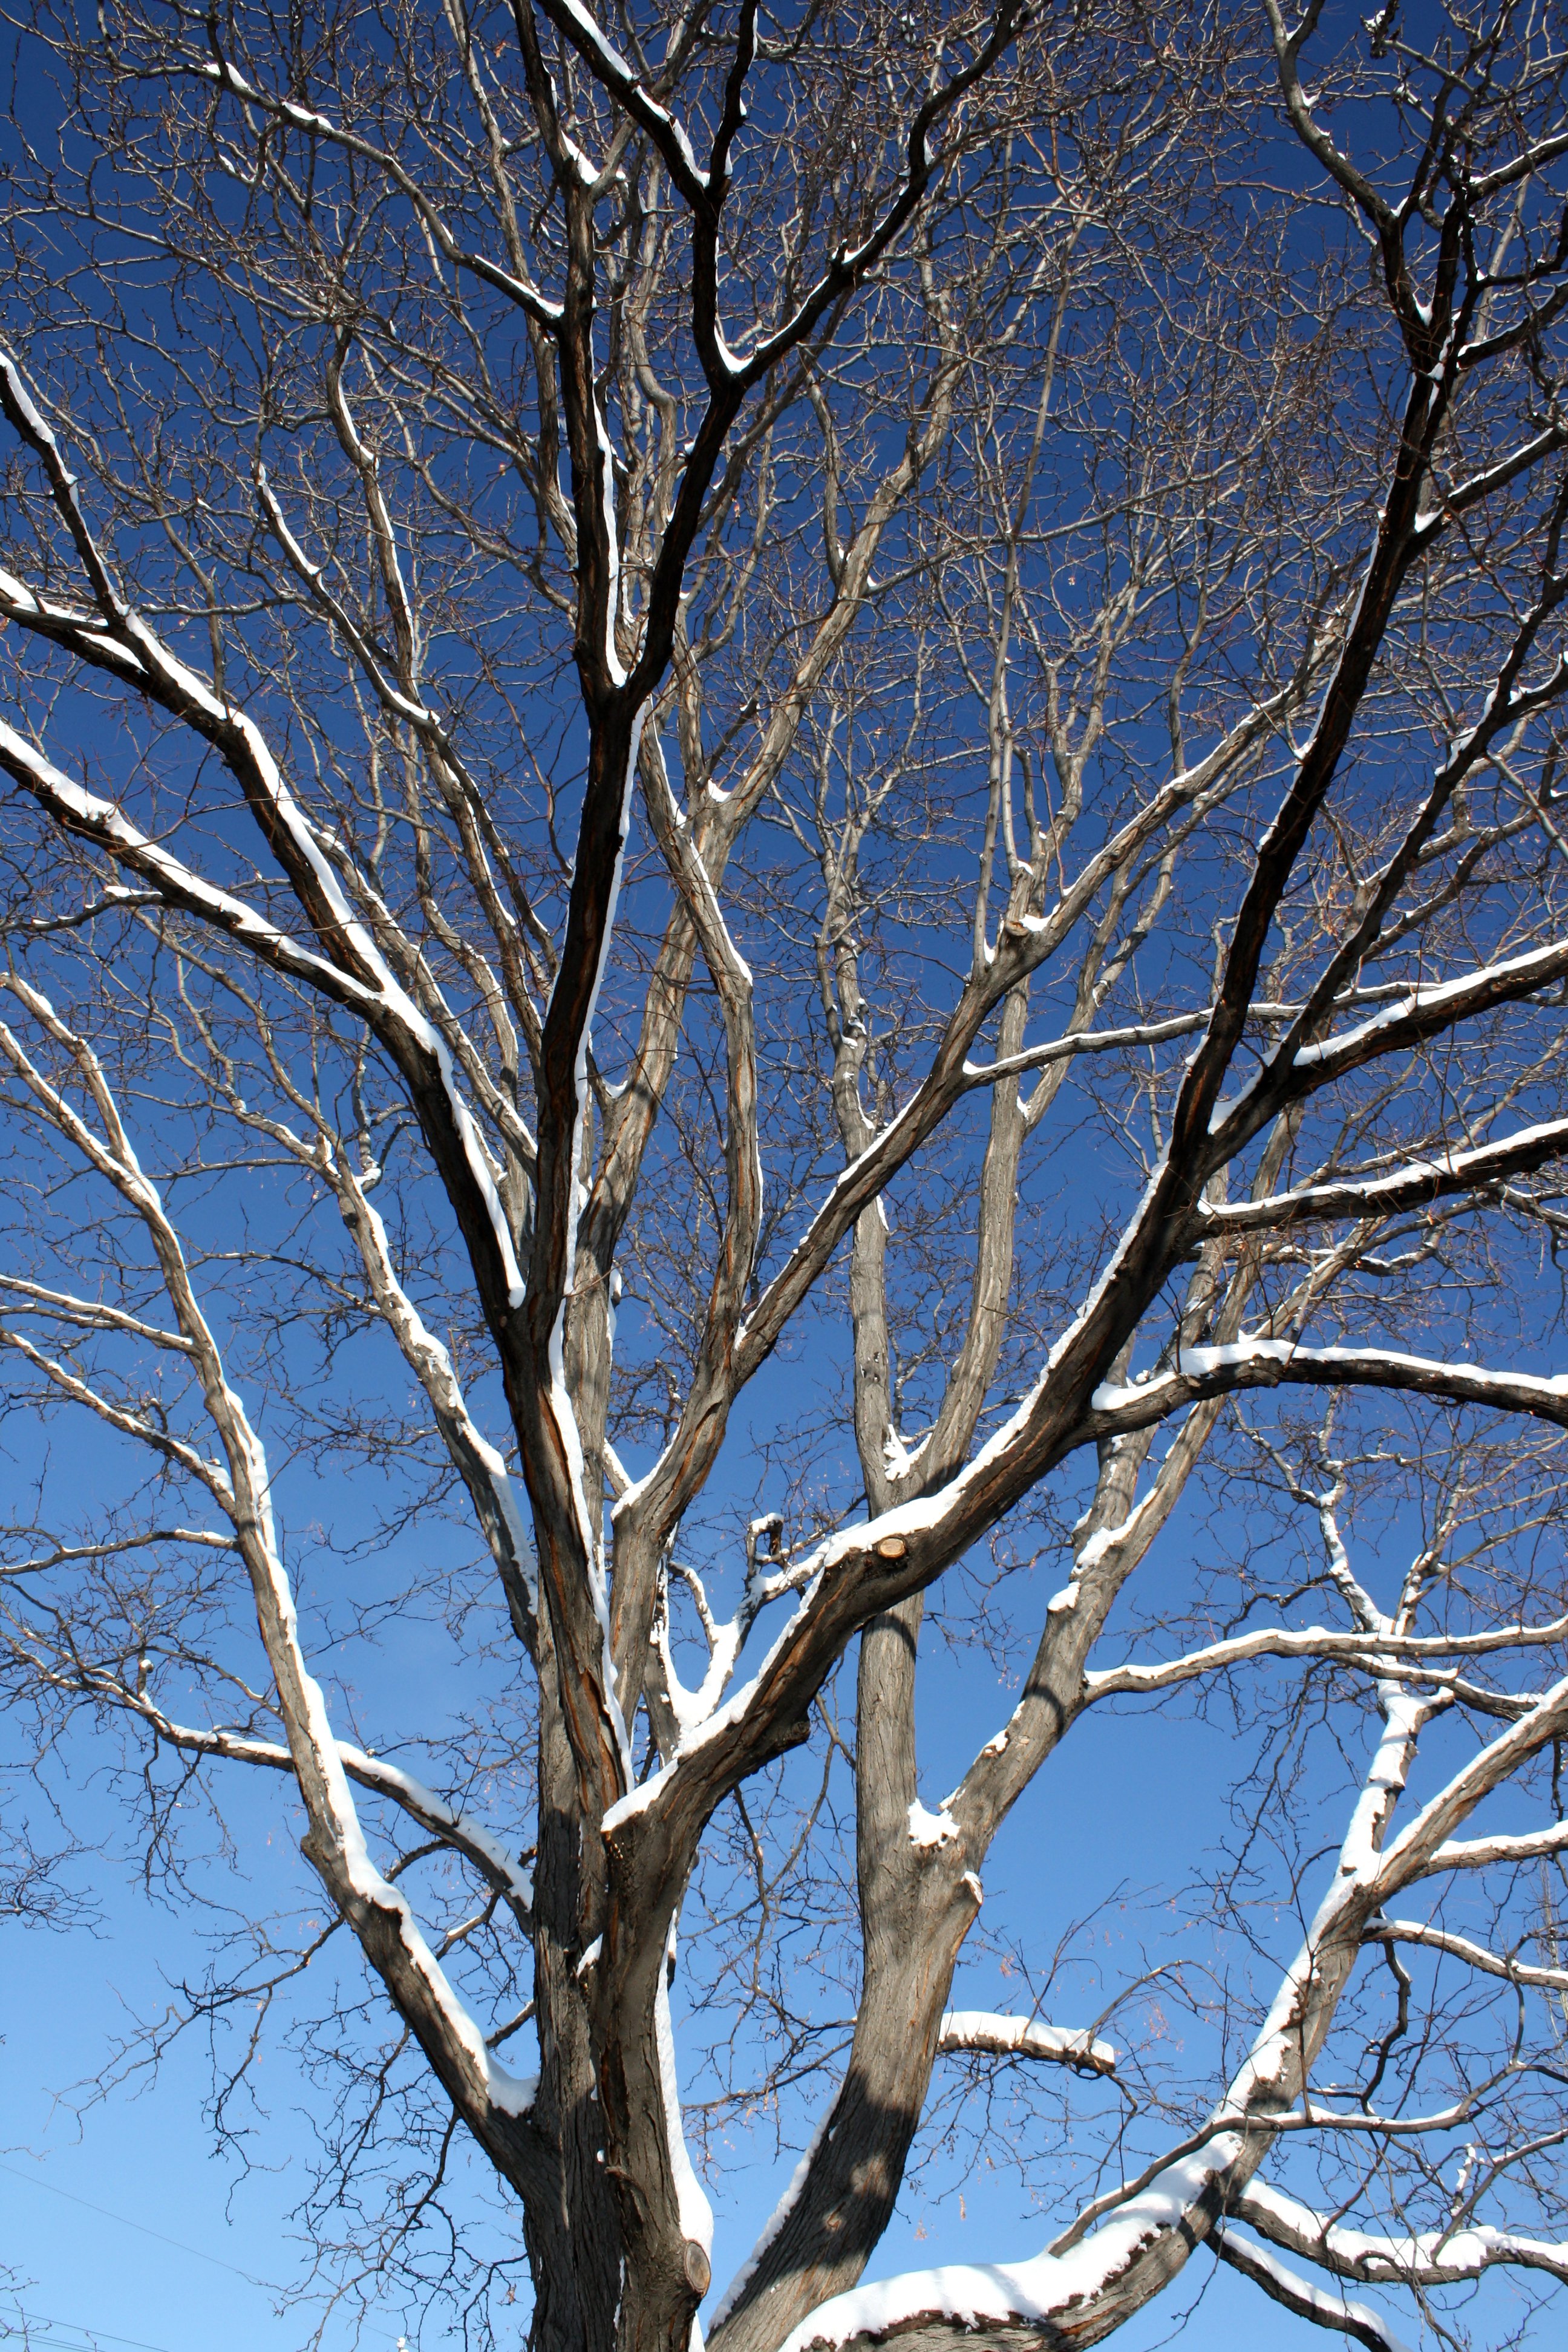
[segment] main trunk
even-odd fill
[[[581,1841],[575,1767],[555,1696],[553,1641],[547,1612],[540,1612],[541,1686],[539,1839],[535,1877],[535,1997],[542,2069],[534,2116],[558,2156],[558,2197],[547,2207],[530,2207],[524,2225],[536,2301],[529,2341],[533,2352],[615,2352],[624,2264],[619,2221],[605,2165],[601,2106],[581,1966]]]

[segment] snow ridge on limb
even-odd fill
[[[964,2011],[943,2012],[937,2046],[941,2054],[973,2053],[1016,2056],[1065,2064],[1080,2071],[1109,2075],[1115,2072],[1118,2054],[1113,2045],[1086,2029],[1068,2029],[1015,2015]]]
[[[1479,1970],[1518,1983],[1568,1993],[1568,1969],[1539,1967],[1521,1961],[1511,1954],[1500,1954],[1466,1937],[1428,1922],[1381,1918],[1367,1928],[1363,1940],[1369,1942],[1412,1943],[1447,1954]]]
[[[707,2336],[714,2336],[742,2297],[768,2252],[781,2233],[795,2208],[806,2182],[818,2150],[833,2122],[834,2109],[832,2101],[826,2103],[811,2137],[793,2170],[780,2200],[765,2223],[747,2258],[739,2268],[709,2316]]]
[[[231,891],[205,880],[143,833],[113,805],[74,782],[7,723],[0,719],[0,767],[28,790],[67,831],[104,849],[117,863],[153,885],[163,903],[194,916],[280,973],[314,989],[363,1021],[402,1059],[412,1049],[424,1073],[435,1072],[444,1097],[458,1152],[479,1199],[511,1304],[521,1298],[521,1279],[489,1160],[476,1124],[458,1088],[456,1072],[447,1043],[408,997],[347,908],[331,870],[289,802],[293,825],[304,839],[312,865],[327,876],[343,919],[326,923],[329,932],[367,946],[370,980],[332,958],[311,951],[268,921]],[[156,682],[145,672],[136,681],[151,694]]]
[[[1365,1181],[1324,1182],[1258,1200],[1219,1204],[1200,1203],[1197,1213],[1204,1232],[1236,1233],[1284,1227],[1302,1222],[1375,1218],[1528,1172],[1568,1153],[1568,1120],[1552,1120],[1524,1129],[1473,1150],[1441,1151]]]
[[[508,296],[535,322],[550,330],[559,322],[563,306],[546,296],[527,278],[507,270],[484,255],[460,246],[439,208],[393,152],[343,127],[321,112],[274,94],[239,71],[231,60],[220,54],[215,60],[189,59],[174,68],[212,85],[309,138],[323,140],[382,171],[413,205],[445,260]]]
[[[1256,2246],[1237,2236],[1229,2227],[1219,2225],[1211,2232],[1210,2242],[1216,2255],[1292,2313],[1368,2347],[1368,2352],[1409,2352],[1409,2347],[1386,2321],[1369,2306],[1342,2295],[1334,2295],[1310,2282],[1300,2278],[1265,2247]]]
[[[599,81],[647,135],[658,149],[678,190],[692,209],[706,210],[711,202],[710,175],[698,162],[684,125],[648,89],[626,58],[607,37],[592,13],[576,0],[538,0],[541,11],[579,54]]]
[[[1103,1385],[1093,1391],[1089,1406],[1091,1432],[1098,1437],[1142,1427],[1198,1399],[1280,1383],[1386,1387],[1534,1416],[1568,1426],[1568,1375],[1541,1376],[1499,1372],[1481,1366],[1415,1356],[1380,1348],[1309,1347],[1272,1338],[1245,1337],[1226,1345],[1182,1347],[1173,1369],[1130,1386]]]
[[[425,1391],[448,1452],[467,1486],[505,1590],[513,1621],[531,1654],[537,1651],[537,1571],[532,1545],[504,1458],[474,1421],[447,1348],[431,1332],[395,1273],[384,1223],[345,1153],[339,1150],[311,1155],[335,1188],[345,1223],[356,1240],[376,1306]]]
[[[651,1808],[672,1805],[681,1776],[722,1790],[745,1750],[752,1723],[786,1712],[795,1688],[812,1675],[815,1656],[828,1651],[837,1617],[869,1613],[868,1584],[894,1598],[931,1581],[990,1517],[998,1489],[1019,1490],[1071,1449],[1157,1423],[1191,1404],[1247,1388],[1289,1383],[1383,1386],[1528,1413],[1568,1427],[1568,1376],[1510,1375],[1374,1349],[1309,1349],[1282,1340],[1245,1338],[1215,1347],[1181,1348],[1174,1369],[1128,1386],[1100,1386],[1087,1399],[1088,1412],[1052,1437],[1050,1407],[1057,1361],[1071,1341],[1068,1334],[1014,1415],[945,1487],[831,1536],[793,1571],[788,1588],[801,1592],[797,1606],[748,1682],[700,1721],[687,1725],[676,1754],[614,1807],[604,1822],[606,1835]],[[1329,1636],[1329,1643],[1376,1653],[1377,1639]],[[1390,1655],[1403,1655],[1403,1635]],[[1175,1666],[1150,1672],[1181,1675]]]
[[[112,804],[74,782],[7,723],[0,719],[0,765],[69,831],[105,848],[118,862],[153,885],[160,902],[195,914],[288,976],[304,981],[349,1009],[367,1017],[375,1007],[375,994],[354,977],[295,941],[231,892],[205,880],[135,826]]]
[[[1427,2286],[1472,2280],[1496,2265],[1531,2268],[1568,2282],[1568,2244],[1543,2241],[1483,2225],[1466,2223],[1401,2238],[1360,2231],[1314,2210],[1270,2185],[1255,2179],[1235,2198],[1230,2213],[1275,2244],[1341,2276],[1370,2284]]]
[[[1521,1646],[1547,1645],[1568,1639],[1568,1617],[1531,1628],[1521,1624],[1475,1635],[1418,1636],[1386,1633],[1379,1630],[1343,1632],[1318,1626],[1301,1628],[1261,1627],[1171,1660],[1147,1663],[1130,1661],[1113,1667],[1089,1670],[1083,1680],[1088,1699],[1152,1692],[1252,1659],[1320,1657],[1362,1665],[1386,1679],[1397,1678],[1403,1668],[1415,1680],[1442,1680],[1442,1658],[1484,1656]],[[1508,1703],[1524,1708],[1534,1702],[1522,1699]]]
[[[840,2347],[916,2335],[927,2326],[959,2332],[1005,2330],[1024,2344],[1054,2348],[1099,2341],[1135,2305],[1096,2326],[1093,2306],[1160,2241],[1184,2228],[1212,2228],[1193,2219],[1212,2198],[1215,2157],[1234,2153],[1234,2137],[1164,2168],[1152,2185],[1121,2205],[1113,2218],[1064,2254],[1046,2253],[1014,2263],[952,2263],[858,2287],[819,2306],[787,2336],[780,2352],[810,2352],[813,2346]],[[1385,2336],[1377,2340],[1386,2348],[1397,2341]]]
[[[688,2245],[699,2248],[705,2261],[710,2261],[714,2224],[713,2209],[693,2167],[684,2135],[674,2038],[667,1982],[661,1978],[656,1992],[656,2021],[665,2131],[674,2176],[679,2221]]]

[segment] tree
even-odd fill
[[[395,2106],[413,2148],[468,2134],[519,2211],[541,2347],[684,2347],[710,2280],[708,2209],[683,2135],[670,1993],[684,1916],[686,2050],[717,2012],[734,2068],[714,2098],[811,2105],[809,2148],[769,2233],[708,2321],[714,2352],[831,2343],[1093,2344],[1166,2290],[1204,2244],[1296,2312],[1376,2346],[1395,2338],[1344,2281],[1407,2287],[1429,2313],[1492,2268],[1562,2282],[1563,2006],[1564,1381],[1552,1370],[1568,965],[1563,914],[1565,60],[1551,11],[1447,9],[1436,34],[1250,9],[1161,22],[1130,0],[1081,5],[589,12],[575,0],[203,14],[113,0],[97,19],[37,15],[8,171],[5,523],[8,1266],[0,1281],[14,1414],[97,1416],[102,1496],[46,1460],[5,1585],[10,1696],[47,1743],[124,1734],[158,1866],[182,1868],[174,1791],[288,1774],[327,1921],[292,1954],[264,1929],[196,2005],[245,2013],[351,1936],[384,2007],[343,1993],[333,2047],[367,2089],[339,2154],[351,2166]],[[1202,1971],[1159,1970],[1201,2020],[1199,2079],[1163,2079],[1122,1986],[1121,2032],[950,2008],[992,1841],[1019,1801],[1046,1808],[1056,1754],[1084,1718],[1193,1694],[1242,1724],[1239,1844]],[[977,2095],[1023,2064],[1061,2082],[1102,2184],[1037,2257],[863,2288],[945,2053]],[[932,1617],[962,1658],[1021,1653],[1016,1701],[939,1807],[921,1802],[915,1699]],[[841,2050],[791,1973],[824,1937],[848,1938],[854,2019]],[[424,1693],[375,1692],[375,1637],[417,1622]],[[425,2194],[393,2201],[382,2256],[414,2244]],[[1281,1902],[1300,1928],[1283,1959],[1256,1920]]]

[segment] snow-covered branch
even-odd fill
[[[1316,2212],[1268,2184],[1255,2179],[1234,2199],[1229,2211],[1274,2244],[1345,2277],[1370,2284],[1427,2286],[1474,2279],[1496,2265],[1540,2270],[1568,2282],[1568,2246],[1473,2223],[1458,2221],[1448,2228],[1402,2238],[1366,2232]]]
[[[1290,2271],[1267,2248],[1250,2244],[1227,2226],[1216,2226],[1209,2239],[1217,2256],[1295,2315],[1349,2336],[1373,2352],[1410,2352],[1404,2339],[1369,2305],[1327,2291]]]
[[[1247,2056],[1205,2127],[1119,2190],[1093,2201],[1047,2252],[1018,2264],[955,2265],[858,2288],[819,2307],[790,2337],[785,2352],[805,2352],[817,2341],[838,2347],[861,2336],[881,2338],[925,2320],[1040,2335],[1042,2323],[1071,2310],[1079,2326],[1092,2315],[1097,2336],[1121,2323],[1179,2269],[1252,2178],[1302,2090],[1359,1949],[1362,1928],[1373,1907],[1381,1841],[1402,1790],[1421,1730],[1432,1710],[1384,1685],[1384,1727],[1323,1898]],[[1302,2113],[1301,2126],[1318,2128],[1318,2117]]]
[[[1513,1865],[1568,1852],[1568,1822],[1559,1822],[1538,1831],[1510,1835],[1500,1833],[1471,1840],[1445,1842],[1434,1850],[1421,1874],[1431,1874],[1453,1870]],[[1559,1706],[1558,1720],[1568,1724],[1568,1707]]]
[[[1568,1427],[1568,1376],[1540,1376],[1411,1355],[1374,1347],[1312,1347],[1271,1338],[1245,1337],[1225,1345],[1182,1347],[1172,1368],[1128,1386],[1106,1384],[1094,1391],[1090,1402],[1092,1434],[1104,1437],[1149,1425],[1202,1398],[1286,1384],[1382,1388],[1538,1417]]]
[[[489,1155],[458,1086],[450,1045],[409,994],[346,894],[336,866],[287,783],[279,763],[257,722],[169,649],[123,595],[84,518],[76,485],[54,435],[10,355],[0,352],[0,406],[42,469],[91,584],[98,609],[90,626],[67,626],[26,589],[7,597],[0,580],[0,611],[145,693],[223,757],[316,935],[320,954],[301,950],[229,893],[206,884],[152,842],[112,806],[72,783],[17,731],[0,722],[0,761],[61,824],[158,887],[165,900],[226,932],[259,959],[314,987],[363,1018],[389,1052],[412,1090],[496,1320],[521,1302],[523,1284]],[[360,878],[363,897],[380,909],[380,896]]]
[[[1409,1943],[1445,1953],[1480,1971],[1514,1983],[1568,1993],[1568,1969],[1545,1968],[1521,1961],[1514,1954],[1500,1954],[1463,1936],[1426,1922],[1380,1918],[1368,1927],[1363,1939],[1368,1942]]]
[[[1069,2066],[1080,2072],[1109,2075],[1114,2074],[1118,2057],[1114,2046],[1085,2029],[1070,2029],[1047,2024],[1032,2018],[977,2011],[946,2011],[942,2018],[938,2045],[940,2054],[969,2053],[1027,2058]]]
[[[1533,1628],[1521,1626],[1449,1637],[1338,1632],[1320,1627],[1299,1629],[1260,1627],[1170,1661],[1146,1664],[1132,1663],[1088,1672],[1084,1680],[1090,1698],[1152,1692],[1258,1657],[1338,1659],[1378,1675],[1397,1675],[1404,1664],[1412,1668],[1412,1679],[1442,1679],[1417,1673],[1421,1662],[1431,1661],[1435,1667],[1446,1657],[1487,1655],[1522,1646],[1555,1644],[1568,1640],[1568,1618]]]
[[[395,153],[339,123],[321,110],[276,95],[242,73],[230,58],[220,55],[216,60],[184,60],[174,68],[220,89],[250,109],[297,132],[305,142],[322,141],[371,165],[412,205],[438,251],[448,263],[506,295],[531,319],[546,329],[553,329],[561,316],[561,305],[544,296],[531,280],[502,267],[479,250],[466,247],[452,231],[442,210]]]
[[[1375,1219],[1467,1192],[1479,1192],[1568,1154],[1568,1121],[1548,1121],[1467,1151],[1444,1151],[1368,1181],[1317,1184],[1262,1200],[1212,1205],[1201,1203],[1198,1213],[1205,1230],[1226,1234],[1283,1228],[1305,1222]]]

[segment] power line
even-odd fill
[[[0,2315],[0,2339],[26,2336],[30,2329],[65,2329],[76,2336],[88,2338],[89,2345],[102,2342],[132,2347],[132,2352],[165,2352],[165,2347],[148,2345],[138,2339],[126,2338],[100,2329],[92,2329],[41,2315],[23,2311],[19,2306],[14,2306],[16,2318],[25,2324],[20,2327],[6,2325],[7,2315]],[[61,2352],[80,2352],[80,2347],[61,2347]]]
[[[175,2240],[142,2223],[105,2208],[38,2176],[0,2161],[0,2171],[76,2204],[190,2256],[224,2270],[268,2294],[279,2292],[274,2285],[225,2260]]]

